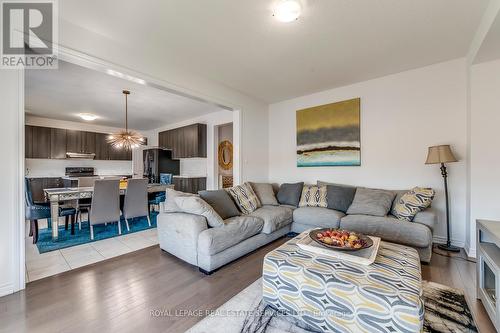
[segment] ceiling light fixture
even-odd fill
[[[96,115],[88,113],[81,113],[77,115],[82,119],[86,121],[92,121],[98,118]]]
[[[300,17],[301,13],[301,6],[298,0],[280,0],[276,5],[273,12],[273,16],[280,22],[291,22],[296,20]]]
[[[108,135],[107,141],[114,147],[119,149],[123,148],[128,150],[139,147],[139,146],[144,144],[144,140],[143,136],[139,133],[128,129],[128,96],[131,92],[127,90],[123,90],[122,92],[125,96],[125,129],[118,132],[114,134]]]

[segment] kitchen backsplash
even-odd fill
[[[96,175],[132,175],[132,161],[111,161],[89,160],[81,160],[63,159],[59,160],[55,159],[25,159],[25,174],[29,177],[56,177],[65,176],[65,167],[94,167]]]
[[[180,174],[187,176],[195,176],[206,177],[207,173],[207,158],[187,158],[185,159],[180,159]]]

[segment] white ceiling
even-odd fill
[[[304,14],[298,21],[286,24],[275,21],[271,15],[271,7],[275,0],[159,0],[130,1],[67,0],[59,2],[63,19],[99,34],[154,55],[169,64],[223,84],[264,101],[272,102],[365,80],[465,56],[488,0],[304,0]]]
[[[125,120],[125,100],[121,90],[126,89],[132,90],[128,100],[129,127],[140,130],[150,130],[164,125],[178,122],[213,112],[221,111],[221,108],[151,87],[136,83],[62,61],[59,61],[59,70],[26,70],[26,76],[25,107],[28,115],[64,120],[83,122],[78,116],[79,112],[96,114],[99,118],[89,123],[114,127],[123,127]]]
[[[498,14],[490,29],[486,35],[476,56],[473,63],[478,63],[490,61],[497,59],[500,59],[500,14]]]

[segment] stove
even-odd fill
[[[69,177],[92,177],[96,176],[95,173],[95,168],[93,167],[66,167],[65,170],[65,175]]]

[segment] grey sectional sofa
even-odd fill
[[[157,218],[159,243],[161,249],[189,263],[199,267],[201,272],[210,273],[222,266],[252,251],[285,235],[291,231],[297,233],[317,227],[341,228],[380,237],[384,240],[413,247],[419,252],[421,261],[430,262],[432,251],[432,232],[436,222],[436,213],[430,208],[417,214],[413,222],[401,221],[390,215],[384,217],[364,215],[349,215],[332,209],[315,207],[293,207],[286,205],[264,205],[248,215],[237,216],[226,219],[223,227],[210,228],[204,216],[182,213],[169,213],[161,212]],[[405,192],[398,191],[396,198]]]

